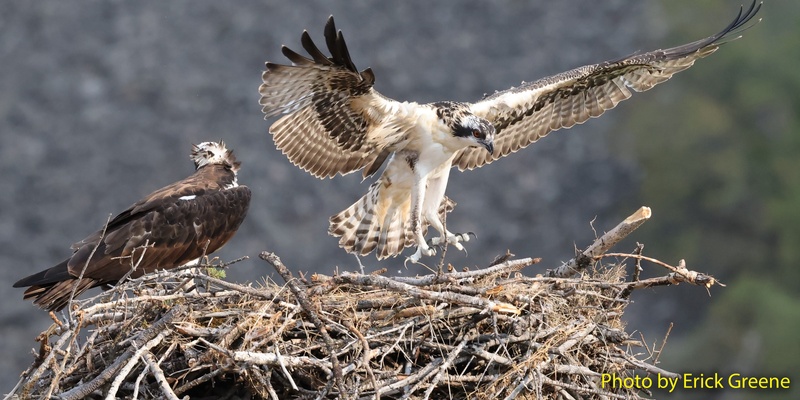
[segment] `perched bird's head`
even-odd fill
[[[191,154],[191,158],[195,165],[196,170],[208,165],[220,165],[228,167],[235,173],[239,170],[241,162],[237,161],[232,150],[226,148],[224,142],[221,141],[217,142],[204,142],[193,146]]]
[[[482,146],[491,154],[494,149],[493,143],[495,131],[494,126],[488,121],[473,114],[465,114],[456,120],[453,129],[454,136],[470,141],[470,146],[475,147]]]

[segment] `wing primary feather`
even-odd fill
[[[333,16],[330,16],[325,27],[324,34],[328,48],[334,63],[343,66],[349,70],[358,73],[358,71],[349,54],[342,32],[336,30]]]
[[[328,57],[323,54],[315,44],[308,33],[305,29],[301,37],[301,43],[303,47],[309,54],[314,60],[317,63],[328,66],[333,66],[334,64]]]
[[[281,50],[284,56],[285,56],[292,62],[297,65],[308,65],[313,64],[312,60],[292,50],[286,46],[282,46]],[[279,65],[271,63],[267,63],[267,68],[274,70]]]
[[[718,43],[719,40],[738,30],[747,23],[757,14],[761,7],[762,3],[757,1],[753,1],[745,13],[744,6],[741,7],[735,19],[724,29],[718,33],[707,38],[696,41],[685,45],[672,48],[668,50],[667,57],[680,57],[688,55],[702,49],[707,46],[713,45],[718,46],[725,43]],[[734,40],[739,37],[730,39]]]
[[[332,58],[335,62],[337,57],[335,53],[336,45],[336,29],[333,15],[331,15],[326,22],[324,30],[324,35],[326,42],[328,48],[331,53]]]
[[[340,59],[339,62],[342,62],[349,69],[354,72],[358,72],[356,67],[353,62],[351,58],[342,32],[338,31],[336,39],[337,47],[337,54]]]

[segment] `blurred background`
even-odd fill
[[[441,100],[474,101],[490,93],[582,65],[701,39],[723,29],[733,18],[743,0],[687,1],[513,1],[405,2],[296,0],[292,2],[195,0],[120,2],[50,0],[0,3],[0,276],[0,355],[0,392],[7,392],[33,360],[34,337],[51,324],[45,313],[21,299],[23,290],[10,287],[17,279],[55,264],[70,254],[69,246],[102,226],[106,219],[153,190],[191,174],[190,144],[223,138],[243,163],[239,181],[254,190],[249,216],[236,237],[218,255],[224,260],[251,256],[228,271],[230,281],[257,282],[273,274],[257,256],[262,250],[275,251],[295,272],[357,268],[355,258],[344,253],[327,233],[327,218],[353,203],[368,187],[359,174],[321,181],[294,167],[274,147],[258,105],[258,88],[265,60],[284,63],[281,44],[297,49],[304,28],[321,44],[325,19],[334,14],[358,68],[373,67],[378,91],[395,99],[422,102]],[[543,263],[527,270],[530,275],[559,264],[590,243],[598,231],[608,230],[643,204],[652,207],[655,216],[616,251],[631,251],[637,241],[645,244],[645,254],[673,264],[684,257],[690,269],[713,274],[728,286],[710,291],[687,285],[636,292],[628,310],[629,330],[642,333],[650,346],[658,345],[674,322],[660,367],[678,372],[739,372],[746,375],[800,377],[800,189],[800,49],[800,2],[767,1],[760,15],[765,20],[710,57],[649,92],[639,94],[597,120],[551,135],[529,148],[476,171],[452,174],[447,194],[459,204],[447,221],[451,231],[476,231],[478,240],[467,243],[468,255],[449,250],[447,261],[457,266],[481,267],[509,249],[519,256],[544,257]],[[684,391],[670,395],[656,391],[657,398],[788,398],[785,392]],[[385,267],[392,273],[421,273],[425,269],[403,269],[403,257],[381,261],[370,257],[361,259],[370,271]],[[645,275],[662,275],[665,271],[646,264]]]

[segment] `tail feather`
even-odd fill
[[[89,278],[84,278],[80,280],[70,274],[68,264],[71,259],[67,259],[55,266],[24,278],[16,282],[13,287],[28,287],[23,294],[23,300],[34,299],[34,304],[48,311],[59,311],[67,305],[74,291],[76,297],[87,290],[100,284],[97,280]]]
[[[381,229],[383,222],[376,212],[377,206],[380,200],[380,182],[375,182],[370,188],[366,194],[351,206],[330,218],[329,234],[340,238],[339,245],[350,253],[361,255],[368,254],[377,248],[381,252],[390,243],[397,240],[396,235],[390,229]]]
[[[68,269],[68,263],[70,259],[66,259],[57,265],[48,269],[44,270],[21,279],[12,286],[16,288],[38,285],[39,286],[49,286],[49,285],[73,278]]]
[[[48,311],[59,311],[67,305],[74,291],[76,297],[82,293],[98,284],[97,280],[86,278],[79,280],[74,278],[63,281],[40,286],[36,285],[30,287],[24,292],[23,299],[28,299],[35,298],[34,303],[37,306]]]
[[[390,256],[394,256],[402,252],[405,247],[414,245],[414,241],[405,236],[404,222],[407,218],[401,215],[401,216],[386,221],[388,228],[381,232],[379,236],[378,245],[379,251],[377,255],[378,259],[386,258]],[[390,238],[389,232],[396,232],[399,234]]]
[[[410,199],[406,198],[401,202],[393,201],[390,195],[382,196],[381,189],[381,180],[371,185],[367,193],[351,206],[330,218],[329,234],[336,237],[340,237],[339,246],[351,254],[366,255],[375,250],[378,260],[399,255],[405,248],[416,245],[415,237],[410,222]],[[440,206],[439,211],[440,218],[444,218],[445,214],[453,209],[456,203],[445,196]],[[423,222],[421,227],[424,234],[427,230],[428,224]]]

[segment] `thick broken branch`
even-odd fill
[[[593,263],[595,258],[605,253],[612,247],[635,230],[650,218],[652,214],[650,208],[643,206],[611,230],[604,234],[578,256],[563,264],[557,268],[548,271],[545,275],[549,277],[555,277],[568,278],[584,270]]]

